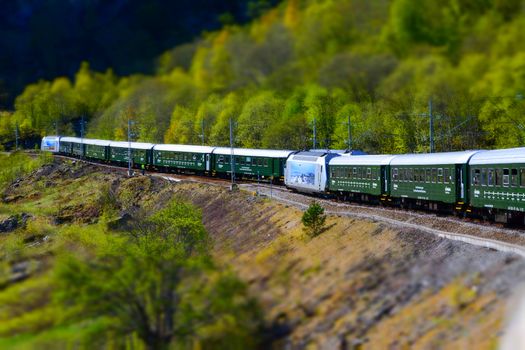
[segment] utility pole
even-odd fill
[[[205,142],[204,125],[204,119],[203,117],[201,124],[201,134],[202,146],[204,146]]]
[[[83,139],[84,131],[84,117],[82,114],[81,120],[80,131],[81,135],[81,139]]]
[[[132,122],[131,119],[128,118],[128,160],[128,176],[131,176],[132,174],[132,169],[131,171],[132,164],[131,145],[131,126]]]
[[[350,151],[352,148],[351,131],[351,124],[350,115],[348,115],[347,127],[348,135],[348,150]]]
[[[81,143],[80,148],[81,146],[80,156],[81,160],[83,158],[84,148],[83,141],[85,129],[84,130],[85,126],[84,115],[82,115],[81,118],[80,133],[81,131]]]
[[[15,129],[15,151],[17,151],[19,147],[19,131],[18,122],[16,122]]]
[[[429,129],[430,137],[429,136],[430,143],[430,153],[434,153],[435,152],[434,137],[434,118],[432,108],[432,97],[430,97],[429,100],[429,113],[430,131]]]
[[[235,170],[234,149],[234,143],[233,128],[233,124],[232,119],[231,117],[229,121],[230,131],[230,141],[231,155],[230,159],[231,175],[231,189],[232,191],[236,189],[235,182]]]
[[[316,149],[317,141],[317,136],[316,123],[316,119],[314,116],[313,123],[313,149]]]

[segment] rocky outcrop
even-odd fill
[[[6,219],[2,221],[0,221],[0,234],[5,233],[3,234],[8,233],[16,230],[16,229],[25,227],[25,226],[27,222],[31,217],[31,215],[24,213],[21,214],[19,214],[13,215]]]

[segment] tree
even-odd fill
[[[238,121],[238,137],[244,147],[253,148],[272,147],[274,146],[267,143],[269,126],[270,126],[278,121],[279,115],[282,108],[282,101],[276,97],[270,92],[261,92],[248,100],[244,106]]]
[[[110,331],[121,336],[135,336],[142,340],[147,349],[166,349],[175,343],[193,344],[192,349],[210,338],[218,338],[225,344],[224,336],[233,337],[232,342],[243,343],[240,347],[252,345],[254,332],[258,326],[258,308],[252,299],[247,296],[246,287],[233,274],[220,272],[209,255],[209,238],[202,223],[201,213],[189,204],[179,201],[174,201],[145,220],[135,222],[135,228],[131,233],[118,235],[97,235],[91,243],[83,240],[83,254],[67,254],[59,260],[56,273],[57,300],[74,312],[69,318],[77,321],[103,319],[112,325]],[[220,327],[224,332],[204,332]]]
[[[304,226],[305,231],[308,236],[313,238],[321,234],[326,228],[325,226],[326,216],[324,213],[324,209],[317,201],[313,201],[308,208],[304,213],[302,217],[302,222]]]

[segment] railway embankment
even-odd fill
[[[225,185],[190,181],[183,177],[177,177],[179,181],[169,181],[159,176],[140,176],[128,178],[120,171],[70,161],[57,160],[12,183],[3,193],[0,214],[3,221],[14,215],[27,215],[26,228],[6,234],[1,240],[20,234],[31,248],[16,264],[26,266],[23,281],[7,278],[5,283],[23,283],[39,276],[51,263],[45,247],[53,242],[53,232],[62,226],[73,225],[103,229],[104,225],[125,227],[128,218],[139,214],[143,208],[160,209],[175,196],[191,202],[202,210],[204,223],[213,239],[214,255],[225,264],[229,264],[248,283],[251,294],[260,301],[266,323],[266,336],[276,348],[303,349],[350,349],[361,345],[365,348],[465,348],[490,349],[496,346],[504,331],[509,299],[525,279],[525,259],[518,255],[441,237],[432,230],[496,239],[501,235],[507,243],[522,244],[521,232],[458,221],[453,218],[436,218],[423,214],[320,201],[329,213],[326,231],[312,240],[304,235],[301,222],[302,209],[312,198],[296,195],[274,188],[261,187],[242,185],[240,191],[230,192]],[[254,196],[256,188],[265,196]]]

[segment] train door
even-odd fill
[[[381,194],[385,194],[388,193],[388,180],[387,167],[385,166],[381,166],[380,169],[380,175],[382,180],[381,183]]]
[[[207,153],[205,156],[206,164],[205,169],[206,167],[206,171],[210,171],[210,154]]]
[[[455,174],[456,198],[458,198],[458,201],[464,201],[466,197],[465,193],[466,189],[464,169],[461,165],[456,165],[455,168]]]

